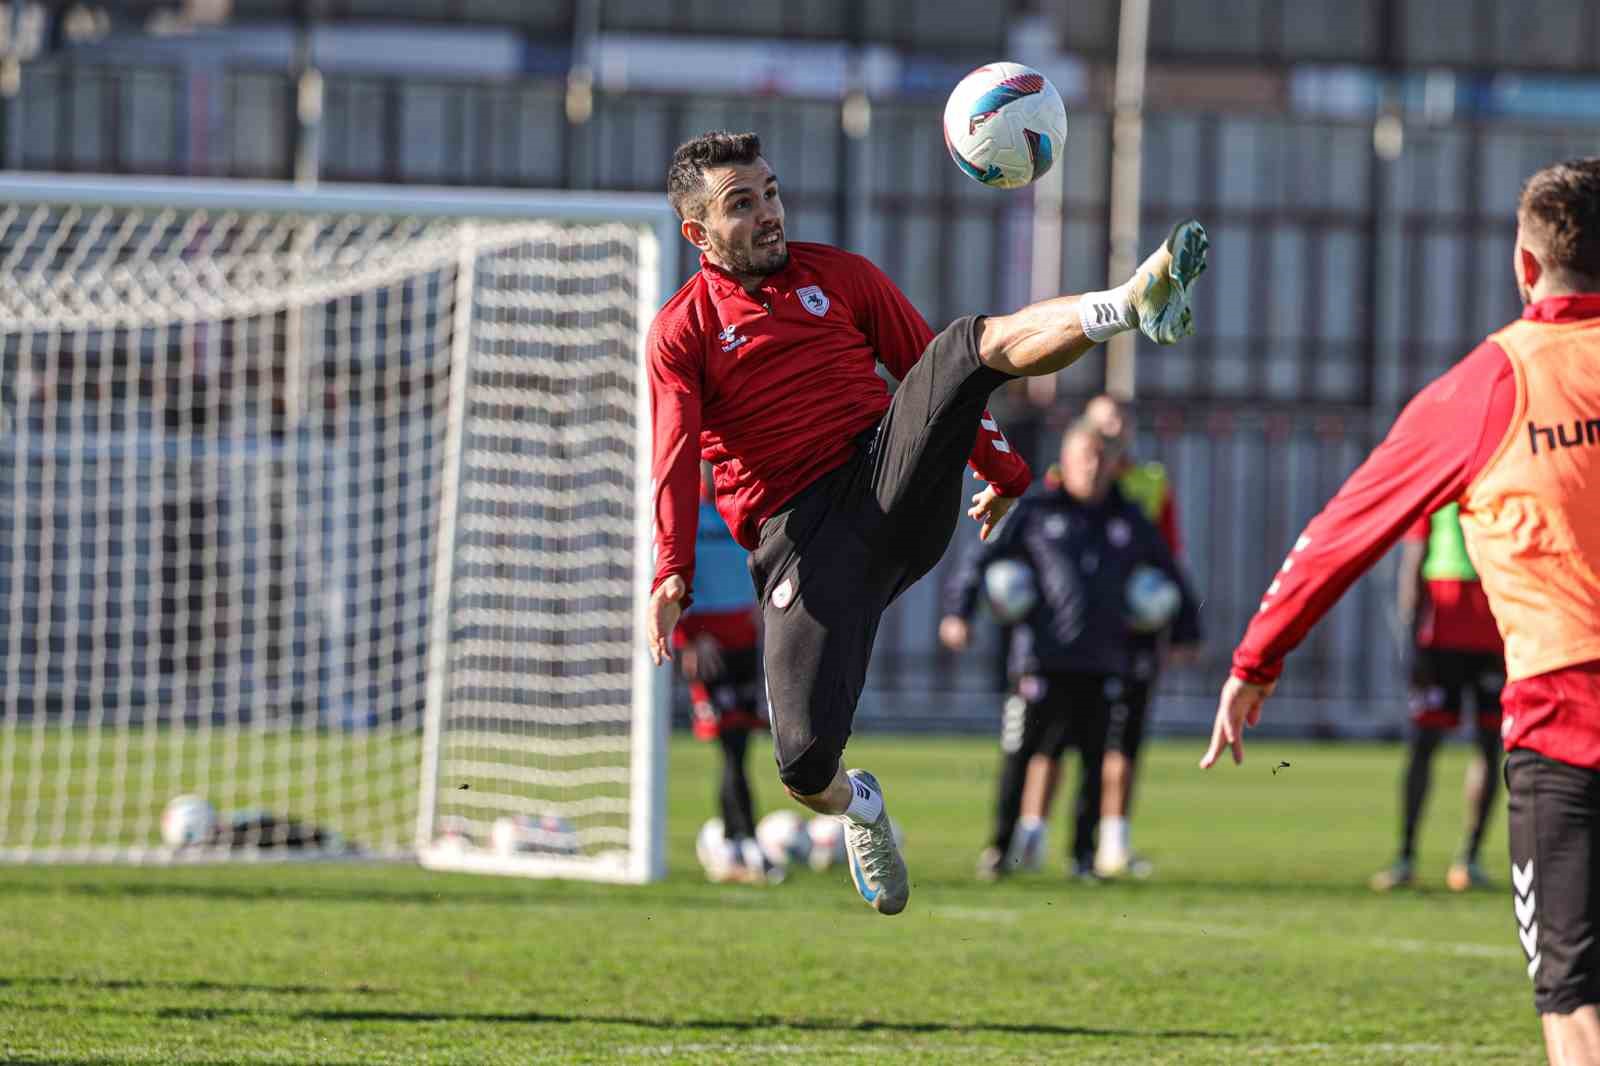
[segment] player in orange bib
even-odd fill
[[[1600,1066],[1600,934],[1596,911],[1600,895],[1600,157],[1550,165],[1529,178],[1519,198],[1514,268],[1525,311],[1407,405],[1385,439],[1298,538],[1237,649],[1201,767],[1213,766],[1225,748],[1241,761],[1243,729],[1258,722],[1288,654],[1349,585],[1421,517],[1450,502],[1458,503],[1465,544],[1504,640],[1507,682],[1502,697],[1514,913],[1553,1066]]]

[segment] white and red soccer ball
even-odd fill
[[[219,820],[215,808],[202,797],[194,794],[185,794],[173,798],[165,807],[161,816],[160,829],[163,842],[173,848],[191,847],[213,842],[219,826]]]
[[[1028,66],[1011,62],[996,62],[977,68],[960,81],[951,92],[944,110],[944,137],[951,156],[963,172],[981,184],[1004,189],[1023,187],[1050,171],[1063,150],[1067,131],[1067,116],[1060,95],[1046,77]]]

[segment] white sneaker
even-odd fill
[[[849,869],[856,889],[866,903],[882,914],[893,915],[903,911],[909,899],[909,875],[897,845],[885,805],[876,821],[866,826],[847,818],[841,818],[844,826]],[[865,770],[850,770],[846,775],[852,779],[860,779],[882,795],[882,790],[874,776]]]
[[[1173,344],[1194,332],[1189,296],[1192,285],[1206,268],[1209,243],[1203,226],[1193,218],[1176,223],[1165,242],[1142,263],[1131,280],[1131,298],[1141,332],[1153,342],[1163,345]]]
[[[1131,851],[1109,851],[1102,849],[1095,854],[1094,871],[1100,878],[1111,879],[1123,877],[1131,877],[1142,880],[1150,877],[1154,871],[1153,864],[1138,853]]]

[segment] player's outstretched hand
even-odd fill
[[[967,512],[969,516],[980,523],[979,535],[981,540],[986,541],[995,528],[1016,502],[1017,497],[1007,497],[1000,495],[993,485],[989,485],[972,497],[973,507]]]
[[[657,666],[671,658],[670,635],[683,610],[681,604],[687,590],[685,582],[680,576],[671,575],[651,593],[649,616],[647,620],[647,645],[653,661]]]
[[[1234,764],[1243,762],[1242,734],[1245,727],[1258,725],[1264,702],[1272,692],[1275,684],[1255,684],[1230,676],[1223,687],[1210,744],[1199,764],[1200,768],[1207,769],[1214,765],[1225,746],[1231,748]]]

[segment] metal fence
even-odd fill
[[[1166,679],[1162,721],[1185,726],[1204,721],[1231,647],[1293,536],[1372,445],[1403,401],[1517,311],[1510,269],[1511,210],[1523,176],[1550,160],[1600,149],[1600,128],[1484,120],[1406,124],[1403,148],[1392,159],[1374,151],[1372,121],[1312,115],[1158,110],[1147,117],[1143,223],[1146,245],[1177,217],[1198,215],[1211,231],[1214,269],[1199,289],[1199,336],[1175,349],[1140,349],[1141,453],[1169,464],[1178,487],[1190,568],[1203,595],[1210,660]],[[937,98],[873,101],[870,135],[857,141],[842,133],[838,100],[598,92],[587,124],[566,122],[564,83],[547,79],[484,81],[329,75],[322,121],[322,177],[336,180],[658,191],[671,147],[704,128],[756,128],[784,184],[791,237],[839,243],[877,260],[935,324],[974,310],[1008,310],[1028,298],[1033,197],[995,192],[965,180],[944,156]],[[57,58],[24,69],[19,155],[26,169],[283,178],[291,171],[295,101],[291,79],[280,70],[99,66]],[[1292,661],[1276,722],[1374,732],[1390,720],[1400,697],[1386,580],[1365,579]],[[936,651],[932,608],[943,569],[908,595],[884,623],[862,720],[981,729],[995,715],[988,671]],[[1105,285],[1108,136],[1106,115],[1074,107],[1064,171],[1062,287],[1074,292]],[[1058,401],[1040,409],[1014,389],[996,403],[1012,434],[1047,455],[1050,434],[1099,383],[1103,368],[1094,357],[1061,375]],[[680,277],[695,269],[691,248],[677,249]]]

